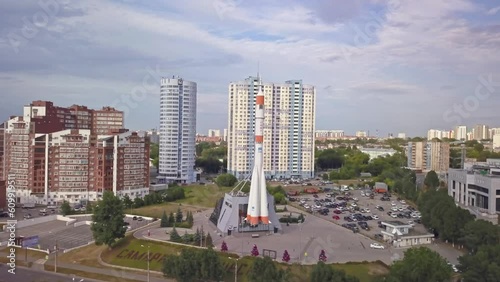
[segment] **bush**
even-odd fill
[[[300,220],[296,217],[283,217],[278,220],[282,223],[298,223],[299,221]]]

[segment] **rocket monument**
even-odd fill
[[[253,226],[257,225],[260,223],[265,224],[269,224],[269,213],[268,194],[266,186],[266,180],[263,168],[263,145],[264,111],[264,95],[260,86],[256,97],[255,114],[255,140],[254,163],[249,194],[247,216],[246,218],[248,223]]]
[[[255,97],[255,130],[254,164],[251,176],[249,193],[242,192],[242,190],[248,182],[248,178],[239,182],[232,190],[219,200],[209,220],[224,234],[230,235],[234,232],[249,232],[270,231],[276,233],[282,230],[278,215],[276,213],[274,206],[274,197],[267,192],[266,181],[263,165],[264,117],[264,96],[260,82],[257,94]]]

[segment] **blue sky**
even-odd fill
[[[1,89],[0,120],[21,113],[22,106],[35,99],[50,100],[61,106],[81,104],[97,108],[108,104],[127,112],[126,126],[131,129],[157,128],[159,121],[159,77],[177,75],[198,83],[198,132],[203,133],[210,128],[227,128],[227,91],[229,82],[242,80],[256,74],[258,61],[263,81],[283,82],[292,79],[300,79],[317,87],[317,129],[342,129],[351,134],[358,130],[380,131],[380,135],[402,132],[412,135],[425,135],[428,128],[449,129],[458,123],[469,125],[484,123],[500,128],[500,1],[434,0],[350,0],[270,1],[226,0],[204,1],[74,0],[45,0],[41,1],[7,1],[0,12],[0,83]]]

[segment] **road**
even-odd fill
[[[99,282],[99,280],[85,279],[78,277],[74,278],[70,275],[58,274],[36,270],[24,268],[16,268],[15,274],[11,274],[7,272],[8,268],[4,263],[0,268],[0,282],[9,282],[13,281],[20,282],[71,282],[75,281],[90,282]]]

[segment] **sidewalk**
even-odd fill
[[[143,274],[139,274],[123,270],[111,268],[104,269],[82,265],[76,264],[66,263],[62,263],[58,262],[57,266],[63,268],[71,269],[83,272],[94,273],[103,275],[112,276],[119,278],[123,278],[140,281],[147,281],[147,273]],[[174,280],[170,280],[165,278],[161,278],[151,273],[150,278],[150,282],[155,282],[176,281]],[[50,266],[54,266],[54,262],[46,262],[45,264]]]

